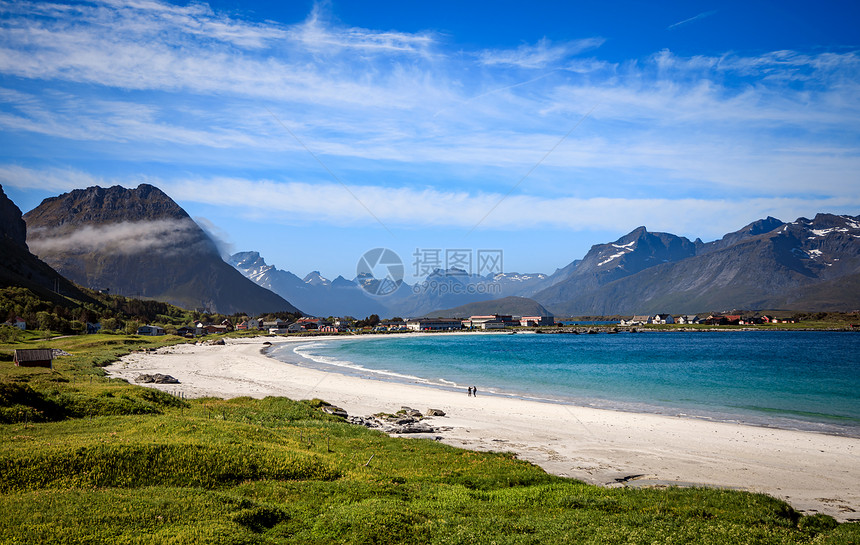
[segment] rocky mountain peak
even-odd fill
[[[313,271],[305,276],[303,280],[306,284],[315,285],[329,285],[331,282],[327,279],[323,277],[319,271]]]
[[[132,189],[116,186],[107,188],[95,187],[77,190],[44,200],[40,206],[25,215],[29,245],[37,255],[68,278],[84,286],[111,289],[112,293],[148,297],[169,302],[187,308],[204,308],[223,313],[242,312],[253,313],[296,310],[289,302],[247,279],[223,261],[213,241],[190,217],[183,209],[161,190],[147,183]]]
[[[133,190],[118,185],[106,188],[97,186],[75,190],[58,196],[45,199],[37,208],[25,215],[25,221],[45,227],[57,227],[63,225],[97,224],[119,222],[135,222],[160,219],[190,220],[188,214],[160,189],[148,184],[142,184]]]
[[[228,263],[229,263],[238,269],[251,269],[267,267],[265,259],[261,257],[260,253],[255,251],[247,251],[243,252],[238,252],[229,257]]]

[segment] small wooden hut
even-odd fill
[[[53,349],[15,349],[13,360],[16,366],[25,367],[45,367],[52,368],[53,353]]]

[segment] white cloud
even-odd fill
[[[479,53],[478,57],[480,63],[490,66],[498,65],[532,69],[543,68],[553,66],[570,57],[588,50],[599,48],[605,40],[601,38],[591,38],[554,43],[545,38],[532,45],[524,44],[515,49],[497,50],[486,50]]]
[[[63,226],[55,228],[39,228],[29,229],[27,241],[32,252],[39,256],[61,253],[74,255],[95,252],[113,255],[134,255],[148,252],[157,249],[161,255],[183,254],[191,257],[194,252],[212,243],[202,237],[200,229],[192,220],[170,220],[122,222],[103,225]]]
[[[289,37],[315,53],[334,52],[345,49],[359,51],[365,54],[409,54],[428,55],[436,39],[429,33],[412,34],[390,31],[379,32],[361,28],[338,28],[323,20],[324,14],[320,6],[316,5],[311,14],[304,23],[294,26],[288,33]]]

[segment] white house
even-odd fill
[[[651,324],[674,324],[675,322],[673,316],[670,314],[657,314],[652,317],[650,321]]]
[[[681,315],[677,320],[677,324],[697,324],[701,322],[697,315]]]

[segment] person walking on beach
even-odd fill
[[[477,388],[474,386],[472,386],[471,389],[472,395],[473,397],[477,397]]]
[[[468,396],[471,397],[472,395],[472,387],[470,387],[472,386],[468,387],[467,392],[468,392]]]

